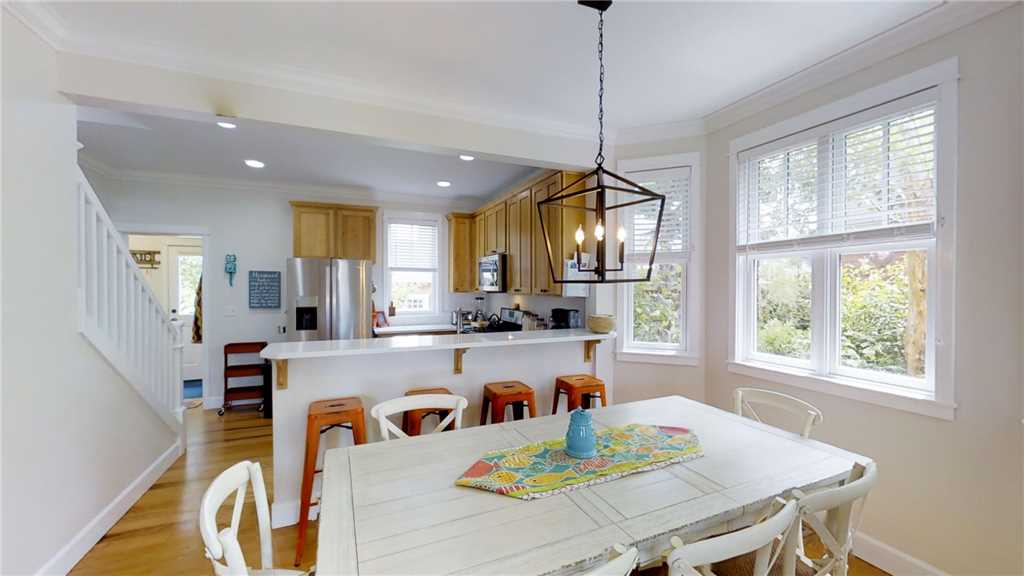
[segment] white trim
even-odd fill
[[[950,576],[945,572],[924,561],[909,555],[859,530],[854,539],[854,554],[859,558],[893,575],[918,574],[933,576]]]
[[[631,338],[632,320],[632,311],[627,309],[629,284],[620,284],[616,292],[617,308],[622,327],[616,341],[616,360],[631,362],[643,362],[697,366],[702,355],[704,334],[703,265],[704,230],[703,221],[702,155],[699,151],[634,159],[625,159],[617,162],[616,169],[626,177],[631,172],[681,167],[690,167],[689,230],[690,236],[689,259],[683,263],[685,267],[685,301],[681,312],[685,314],[683,344],[678,347],[646,347],[626,342]]]
[[[204,396],[203,401],[203,410],[211,410],[220,409],[223,405],[223,395],[219,395],[217,396],[210,396],[208,397]]]
[[[40,574],[67,574],[84,556],[142,496],[183,453],[181,441],[179,437],[175,442],[123,490],[35,573]]]
[[[954,421],[956,405],[939,401],[927,393],[900,387],[880,385],[865,381],[848,378],[822,376],[803,369],[752,361],[737,362],[732,360],[728,365],[728,371],[732,373],[871,404],[946,420]]]

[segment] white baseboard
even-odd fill
[[[299,511],[299,502],[297,500],[285,502],[273,502],[271,505],[271,527],[275,529],[278,528],[293,525],[298,523]]]
[[[926,562],[911,556],[862,532],[858,532],[854,541],[854,554],[863,560],[895,576],[915,575],[948,576],[945,572]]]
[[[173,444],[94,518],[36,572],[41,575],[67,574],[77,563],[157,480],[175,461],[182,453],[182,446],[179,439]]]
[[[205,410],[218,409],[222,407],[223,403],[223,396],[213,396],[209,397],[203,397],[203,409]]]

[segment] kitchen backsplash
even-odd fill
[[[579,310],[582,318],[586,313],[586,298],[567,298],[551,296],[499,294],[486,294],[482,308],[487,314],[498,313],[501,307],[513,307],[518,303],[520,308],[534,313],[546,319],[550,319],[551,309],[556,308],[566,308]],[[449,302],[452,310],[460,307],[465,310],[474,310],[480,306],[475,294],[453,294],[449,295]]]

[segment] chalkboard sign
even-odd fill
[[[249,271],[249,308],[254,309],[275,309],[280,308],[281,302],[280,296],[281,290],[281,273],[277,271]]]

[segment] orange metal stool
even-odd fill
[[[450,410],[428,409],[409,410],[403,414],[402,430],[409,436],[418,436],[421,432],[423,418],[430,415],[436,415],[440,421],[447,417]],[[408,390],[404,395],[406,396],[428,394],[440,394],[451,395],[452,393],[447,388],[441,387],[427,387],[425,388],[416,388]],[[445,429],[448,430],[454,430],[454,422]]]
[[[536,418],[536,404],[534,390],[524,383],[517,381],[505,381],[485,384],[483,400],[480,415],[480,426],[487,423],[488,407],[490,403],[491,424],[503,423],[507,405],[511,405],[513,409],[513,420],[520,420],[524,418],[523,407],[528,406],[530,418]]]
[[[568,396],[568,408],[570,412],[581,406],[588,409],[592,408],[592,401],[595,396],[600,398],[602,406],[607,406],[607,402],[604,382],[597,377],[587,374],[561,376],[556,378],[552,410],[552,415],[557,412],[560,395],[564,393]]]
[[[306,449],[300,497],[300,505],[295,562],[295,566],[301,564],[308,523],[309,509],[315,503],[311,503],[314,475],[323,471],[316,468],[321,434],[338,426],[352,430],[355,445],[366,443],[366,438],[363,405],[358,397],[347,397],[313,402],[309,406],[307,420]]]

